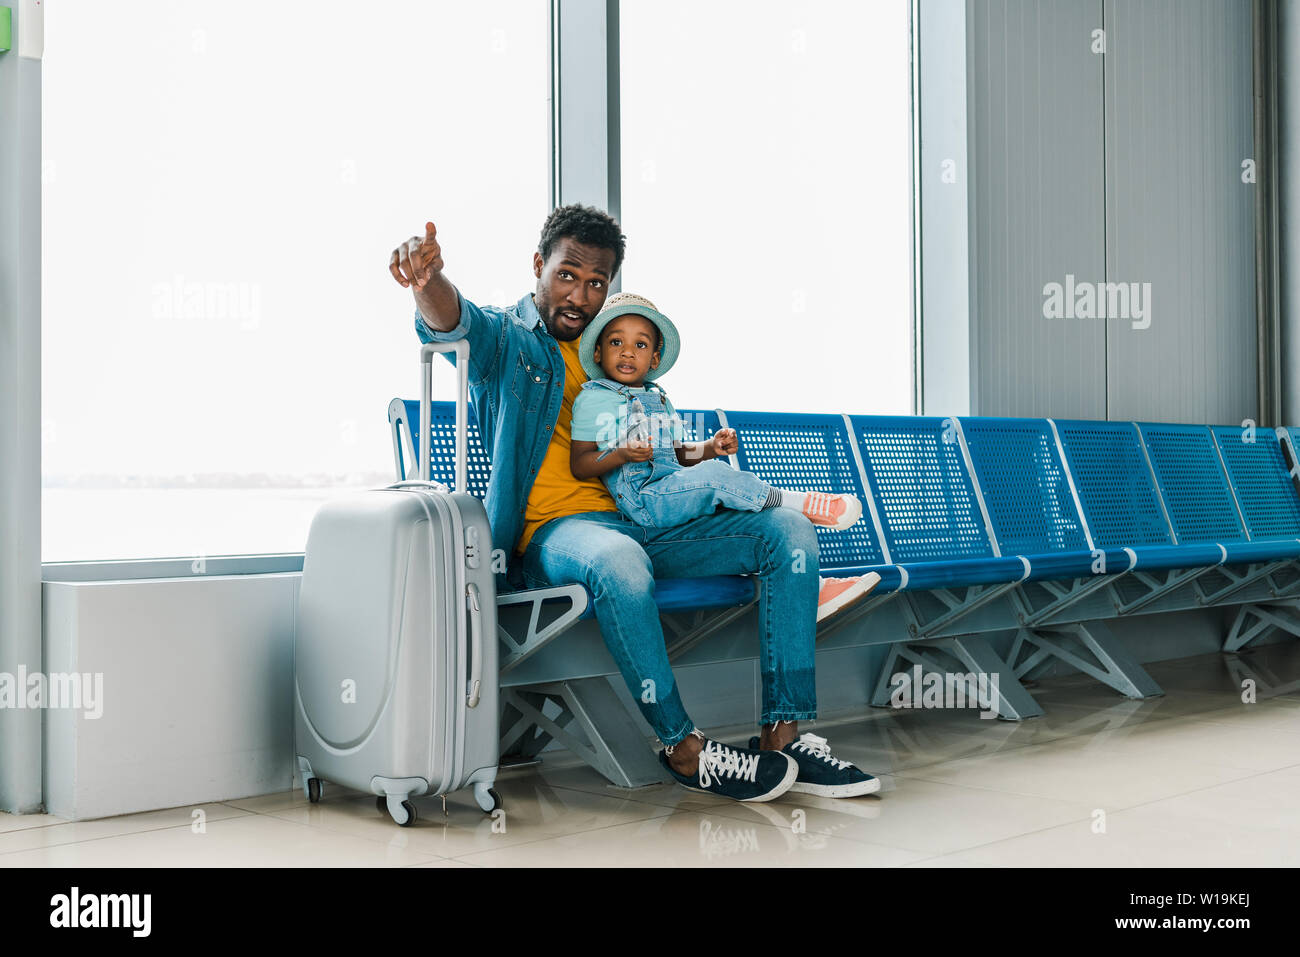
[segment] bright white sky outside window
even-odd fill
[[[385,412],[392,397],[418,395],[418,351],[411,295],[387,275],[388,253],[432,218],[439,228],[449,275],[473,300],[511,302],[531,287],[531,257],[549,202],[549,10],[542,0],[474,3],[399,0],[367,3],[267,0],[52,0],[47,13],[44,108],[43,558],[48,561],[300,551],[319,502],[339,489],[391,482],[393,463]],[[452,396],[451,367],[440,362],[436,396]]]
[[[679,326],[682,358],[661,383],[678,407],[874,414],[911,412],[910,52],[908,0],[748,0],[744,3],[624,0],[620,8],[622,218],[629,244],[621,288],[647,296]]]
[[[329,496],[390,481],[394,465],[384,410],[391,397],[418,395],[418,353],[411,298],[386,273],[390,249],[434,219],[451,279],[475,302],[507,305],[532,288],[531,254],[549,206],[549,5],[541,0],[375,0],[361,17],[356,3],[266,0],[52,0],[47,11],[44,107],[43,560],[206,556],[303,550],[312,513]],[[910,185],[907,2],[624,3],[621,8],[623,224],[630,240],[622,287],[653,298],[682,327],[684,355],[665,383],[679,406],[889,413],[909,411]],[[452,395],[451,367],[436,362],[435,396]]]

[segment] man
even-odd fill
[[[509,309],[479,307],[465,299],[443,274],[444,262],[433,222],[391,253],[390,272],[399,285],[413,290],[420,341],[469,339],[472,400],[493,467],[485,503],[495,544],[510,556],[510,585],[532,587],[581,581],[591,592],[602,636],[641,712],[665,746],[659,760],[682,786],[747,801],[770,801],[788,789],[836,797],[875,792],[880,782],[846,762],[833,758],[823,738],[798,734],[797,721],[815,718],[814,635],[819,601],[818,548],[813,525],[803,515],[781,508],[757,512],[723,511],[666,529],[642,527],[622,516],[599,478],[576,479],[570,469],[570,426],[573,402],[585,378],[577,353],[578,337],[600,310],[624,256],[625,240],[616,221],[597,209],[573,205],[555,209],[546,221],[532,262],[537,288]],[[686,714],[669,663],[654,597],[654,578],[696,578],[703,574],[758,574],[763,583],[758,611],[763,702],[760,736],[738,749],[704,737]]]

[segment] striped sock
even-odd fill
[[[780,506],[797,511],[802,512],[808,493],[782,489],[780,490],[781,498]]]
[[[769,492],[768,497],[759,510],[783,507],[802,512],[807,493],[788,490],[772,487]]]

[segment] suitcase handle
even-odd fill
[[[402,489],[411,488],[432,489],[442,492],[448,492],[450,491],[445,484],[436,480],[408,480],[385,486],[389,489]]]
[[[421,350],[421,392],[419,434],[419,480],[429,482],[431,467],[431,432],[432,364],[434,353],[455,352],[458,384],[455,408],[455,492],[467,492],[467,469],[468,447],[467,431],[469,342],[463,338],[455,341],[442,341],[425,343]]]
[[[467,704],[467,708],[474,708],[479,705],[482,675],[483,647],[483,631],[478,586],[470,582],[467,586],[467,602],[469,609],[471,640],[471,668]]]

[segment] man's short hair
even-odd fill
[[[614,251],[614,261],[610,278],[617,274],[623,260],[625,248],[625,238],[617,221],[605,212],[594,207],[572,204],[554,209],[543,225],[538,249],[544,261],[548,259],[560,239],[567,237],[583,244]]]

